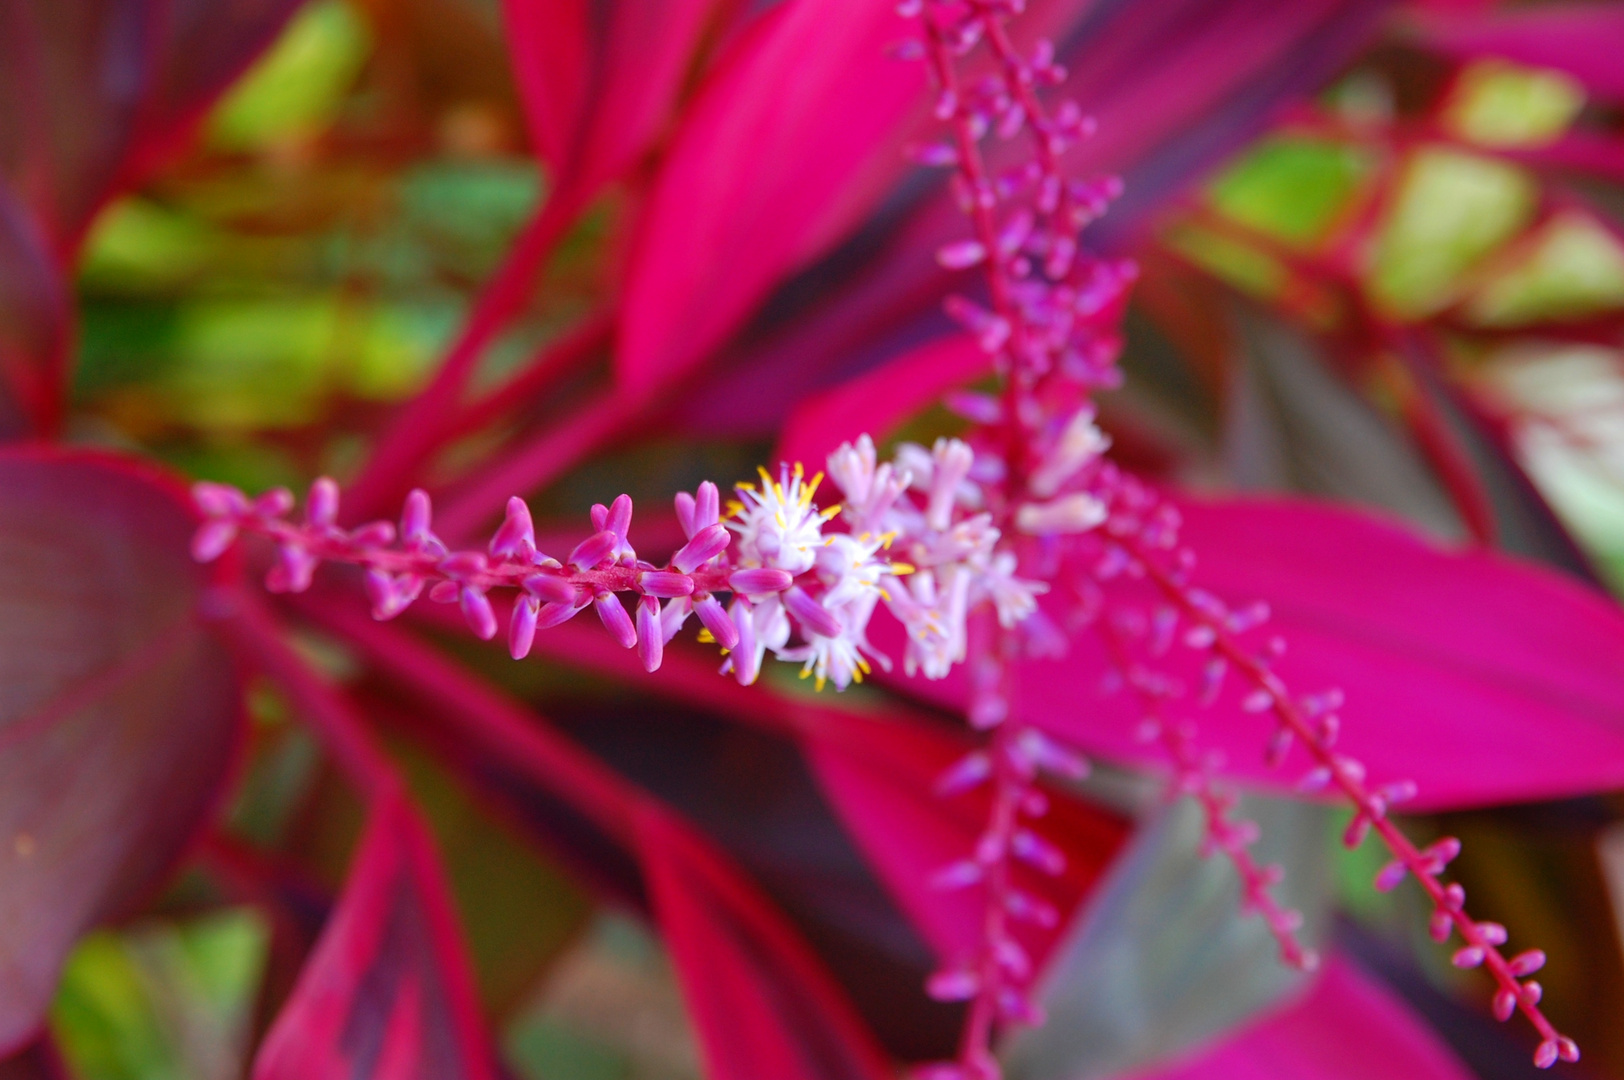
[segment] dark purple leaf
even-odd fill
[[[194,520],[181,490],[153,468],[112,457],[16,449],[0,457],[0,863],[0,1052],[30,1037],[51,997],[63,960],[80,932],[125,908],[156,885],[218,801],[241,732],[238,684],[230,660],[206,632],[198,610],[210,576],[187,555]]]

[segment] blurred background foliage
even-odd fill
[[[1600,575],[1624,591],[1624,249],[1620,191],[1592,183],[1583,200],[1518,158],[1581,126],[1618,123],[1566,75],[1493,61],[1454,70],[1407,49],[1398,34],[1170,207],[1140,245],[1145,274],[1130,322],[1129,387],[1106,404],[1106,419],[1125,455],[1166,462],[1189,484],[1301,489],[1378,504],[1452,537],[1475,531],[1439,486],[1427,425],[1471,423],[1481,438],[1499,437]],[[523,142],[525,135],[492,0],[312,0],[209,118],[195,147],[142,190],[107,207],[96,223],[78,280],[82,313],[75,392],[81,435],[151,450],[191,474],[258,488],[352,468],[383,411],[416,390],[548,184]],[[84,1080],[213,1080],[235,1075],[288,985],[340,880],[361,813],[275,695],[263,689],[232,828],[146,920],[89,936],[74,955],[52,1018],[64,1052]],[[636,920],[600,905],[489,808],[474,802],[434,755],[404,737],[398,748],[445,853],[488,1004],[515,1076],[597,1080],[690,1080],[700,1069],[660,944]],[[1461,875],[1485,909],[1551,951],[1547,996],[1584,1044],[1595,1075],[1624,1075],[1624,971],[1617,942],[1595,936],[1624,918],[1624,838],[1616,799],[1455,815],[1419,827],[1465,838]],[[1413,896],[1370,892],[1370,853],[1342,854],[1328,839],[1301,857],[1322,867],[1341,930],[1436,1023],[1449,1021],[1453,988],[1486,995],[1427,945]],[[616,258],[617,192],[610,190],[552,262],[523,315],[485,359],[485,378],[496,377],[594,307]],[[600,494],[604,478],[669,491],[672,447],[658,443],[613,454],[562,486]],[[535,701],[581,694],[581,681],[545,665],[501,666],[473,661]],[[1538,527],[1513,512],[1515,476],[1485,496],[1507,546],[1538,546]],[[704,447],[706,473],[740,471],[761,447]],[[1108,771],[1095,794],[1143,810],[1147,793]],[[283,894],[256,895],[257,860],[276,863]],[[342,674],[347,658],[326,641],[307,641],[312,656]],[[1514,1052],[1484,1076],[1522,1076]],[[1427,372],[1446,374],[1444,402]]]

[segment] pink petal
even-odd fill
[[[842,992],[777,910],[771,906],[709,848],[667,814],[644,805],[635,816],[641,861],[658,924],[676,965],[686,1004],[701,1037],[707,1076],[714,1080],[886,1080],[895,1073]]]
[[[1347,962],[1334,958],[1310,991],[1300,1002],[1219,1042],[1215,1046],[1172,1068],[1137,1075],[1140,1080],[1323,1080],[1366,1080],[1373,1077],[1403,1077],[1407,1080],[1472,1080],[1473,1075],[1416,1016],[1385,988]]]
[[[268,1033],[252,1067],[253,1080],[393,1080],[398,1077],[432,1077],[436,1080],[494,1080],[496,1074],[482,1027],[472,978],[446,882],[424,825],[402,797],[387,797],[374,807],[343,894],[285,1006]]]
[[[889,4],[842,5],[823,0],[785,0],[736,40],[684,119],[650,199],[635,247],[624,303],[617,371],[624,384],[635,389],[666,385],[711,353],[781,278],[827,248],[852,226],[903,168],[900,138],[925,101],[923,69],[888,57],[886,47],[910,32]]]
[[[728,23],[737,0],[619,0],[589,3],[585,0],[505,0],[504,9],[515,72],[530,121],[532,137],[541,155],[582,191],[592,191],[644,153],[670,117],[684,80],[692,75],[696,51],[705,32]]]
[[[242,733],[238,683],[230,659],[207,633],[198,608],[211,581],[231,571],[200,569],[186,553],[195,523],[184,488],[151,467],[103,455],[38,449],[0,451],[0,856],[6,867],[0,881],[0,1029],[0,1055],[30,1038],[49,1002],[64,958],[78,936],[157,886],[217,805]]]

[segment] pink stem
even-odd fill
[[[1363,826],[1374,830],[1395,857],[1418,882],[1434,906],[1462,936],[1469,948],[1479,949],[1485,965],[1503,993],[1511,994],[1517,1008],[1528,1018],[1552,1052],[1547,1065],[1559,1055],[1569,1061],[1578,1060],[1577,1046],[1557,1031],[1519,981],[1497,946],[1486,938],[1480,924],[1465,912],[1459,886],[1446,886],[1439,881],[1439,871],[1387,817],[1386,803],[1369,789],[1357,764],[1333,751],[1309,717],[1291,697],[1281,679],[1242,646],[1224,625],[1193,599],[1189,591],[1132,538],[1120,538],[1124,546],[1143,567],[1146,576],[1185,617],[1206,628],[1214,635],[1209,651],[1233,664],[1259,692],[1267,695],[1270,709],[1281,725],[1303,744],[1310,756],[1355,807],[1355,830]]]

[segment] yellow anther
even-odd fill
[[[787,529],[787,525],[781,511],[775,511],[775,521],[781,529]]]
[[[885,533],[881,537],[882,545],[884,549],[889,550],[897,535],[895,531]]]
[[[826,677],[820,673],[816,678],[815,683],[815,690],[820,693],[824,690],[826,683]]]
[[[810,677],[812,673],[810,668],[803,668],[799,673],[798,678],[804,680]]]
[[[746,481],[741,481],[734,485],[736,490],[743,491],[753,492],[757,489],[754,484]]]
[[[865,659],[858,655],[857,662],[859,667],[863,673],[869,674],[873,671],[870,665]]]
[[[696,638],[702,643],[714,643],[716,639],[709,629],[701,629]]]
[[[840,504],[836,504],[820,512],[820,516],[822,520],[827,521],[837,516],[842,512],[843,508]]]
[[[852,674],[855,682],[859,684],[863,683],[863,672],[859,670],[854,670]]]
[[[810,481],[802,490],[801,503],[803,507],[809,506],[814,495],[824,478],[824,474],[820,471],[814,475]]]
[[[766,489],[771,490],[777,486],[773,478],[763,466],[757,465],[758,473]]]
[[[908,563],[894,561],[888,564],[888,570],[895,576],[905,576],[916,572],[916,567]]]
[[[881,596],[885,601],[890,602],[892,598],[886,589],[882,587],[878,587],[877,590]]]
[[[796,479],[802,479],[804,476],[804,469],[802,464],[800,461],[796,461],[793,465],[793,474]]]
[[[728,516],[743,516],[745,509],[744,504],[737,500],[730,500],[727,504]]]

